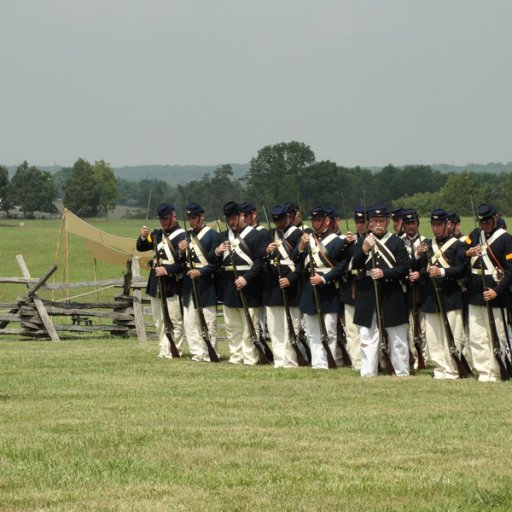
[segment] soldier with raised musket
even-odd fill
[[[216,272],[220,263],[215,255],[215,250],[221,242],[220,234],[205,224],[205,213],[203,207],[196,203],[189,203],[186,208],[186,215],[190,228],[186,234],[186,239],[179,241],[179,258],[186,266],[186,272],[183,279],[183,290],[182,294],[184,326],[189,348],[193,361],[201,361],[210,362],[211,358],[208,352],[208,342],[216,353],[216,306],[217,302],[216,281]]]
[[[421,311],[425,314],[426,337],[430,359],[435,365],[433,375],[434,379],[459,379],[459,365],[464,334],[463,327],[463,300],[460,280],[464,277],[466,270],[465,246],[452,233],[452,226],[447,212],[443,209],[437,209],[431,212],[430,221],[433,235],[432,239],[423,240],[415,250],[413,265],[415,272],[411,273],[411,282],[421,285]],[[444,324],[444,319],[448,319],[448,325]]]
[[[276,228],[268,230],[268,244],[266,250],[266,268],[263,287],[262,302],[266,312],[267,324],[274,356],[274,366],[288,368],[298,366],[296,350],[291,344],[293,335],[298,336],[300,329],[300,316],[299,304],[301,272],[291,257],[294,249],[302,234],[301,230],[291,224],[287,208],[281,204],[272,207],[271,216]],[[290,332],[286,316],[285,305],[292,320],[293,333]],[[294,344],[299,341],[295,337]]]
[[[331,220],[328,215],[328,209],[321,207],[314,207],[311,212],[312,230],[303,233],[293,254],[293,260],[297,263],[303,265],[306,271],[300,302],[300,309],[304,314],[307,334],[310,342],[312,367],[320,369],[336,368],[337,320],[339,309],[339,299],[336,283],[342,276],[346,264],[345,245],[344,241],[330,230],[330,224]]]
[[[148,280],[146,292],[151,297],[151,306],[160,346],[159,357],[172,359],[171,344],[166,334],[165,315],[162,306],[164,300],[167,304],[168,316],[171,322],[172,339],[181,354],[183,341],[183,324],[180,301],[181,285],[184,269],[183,263],[176,260],[175,255],[180,241],[185,239],[185,232],[178,224],[174,206],[164,203],[157,208],[157,214],[160,221],[161,229],[156,229],[151,234],[147,226],[142,227],[136,243],[137,250],[142,252],[154,250],[155,254]],[[164,289],[158,289],[161,284]]]
[[[494,206],[487,204],[481,204],[476,211],[478,226],[466,239],[466,255],[470,260],[471,275],[468,281],[469,323],[469,336],[474,368],[478,375],[479,381],[498,381],[507,379],[505,343],[506,337],[502,311],[510,300],[510,287],[512,283],[512,236],[497,226],[497,212]]]
[[[222,243],[217,246],[215,253],[220,263],[219,276],[219,290],[220,298],[224,305],[224,320],[230,354],[229,363],[235,364],[256,365],[259,360],[259,355],[254,334],[259,337],[259,330],[258,314],[261,303],[261,291],[260,286],[264,264],[264,259],[268,240],[252,227],[246,224],[244,215],[239,204],[233,201],[224,204],[223,210],[228,229],[221,234]]]
[[[386,206],[372,206],[368,210],[370,232],[364,239],[355,245],[352,267],[361,271],[357,284],[354,321],[359,327],[361,346],[361,376],[368,377],[378,376],[379,356],[379,348],[386,362],[387,373],[403,377],[409,376],[409,356],[407,332],[408,328],[408,311],[404,286],[404,280],[408,274],[410,262],[404,242],[400,237],[387,231],[390,214]]]

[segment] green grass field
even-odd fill
[[[157,359],[156,340],[143,344],[135,339],[96,338],[56,343],[45,341],[14,341],[0,337],[0,510],[105,511],[230,511],[291,510],[460,511],[510,511],[512,507],[511,387],[509,383],[482,384],[470,379],[452,382],[433,381],[428,370],[408,379],[389,378],[363,379],[350,370],[316,371],[306,368],[279,370],[266,367],[230,367],[224,359],[219,365],[195,363],[186,358],[171,361]],[[20,276],[14,256],[22,252],[33,275],[42,274],[53,262],[59,223],[34,221],[17,228],[2,227],[0,276]],[[92,265],[78,239],[72,241],[73,280],[90,279]],[[97,227],[125,236],[136,236],[141,221],[98,222]],[[122,268],[100,265],[101,279],[120,276]],[[8,294],[11,301],[24,289],[19,284]],[[221,352],[227,356],[226,342],[221,342]],[[10,286],[1,285],[2,297]]]

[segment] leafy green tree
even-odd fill
[[[243,189],[239,180],[235,179],[232,166],[228,164],[220,165],[214,172],[214,176],[209,180],[208,188],[206,192],[208,196],[208,206],[210,211],[217,208],[222,205],[231,200],[236,200],[242,197],[243,193]]]
[[[72,171],[72,167],[64,167],[54,174],[53,177],[57,195],[58,198],[64,198],[64,191],[63,187],[65,182],[68,180],[71,175]]]
[[[109,210],[114,210],[118,196],[116,178],[110,165],[103,160],[95,161],[95,162],[92,168],[93,176],[97,184],[99,196],[98,201],[99,208],[104,212],[105,216],[107,216]]]
[[[301,206],[307,215],[311,208],[317,205],[330,206],[340,205],[341,201],[341,196],[339,186],[338,166],[334,162],[328,161],[322,161],[313,163],[301,171],[298,177],[294,175],[294,181],[298,182],[300,188],[299,197],[290,196],[296,189],[297,185],[293,186],[293,182],[284,188],[287,200],[298,201],[302,202]]]
[[[362,205],[366,198],[367,205],[375,203],[374,182],[374,176],[370,170],[358,166],[353,168],[340,167],[338,170],[338,181],[339,185],[338,196],[338,202],[344,202],[347,212],[339,212],[351,218],[354,208]],[[343,193],[343,198],[340,197]]]
[[[148,211],[149,218],[150,217],[154,216],[158,205],[164,203],[173,203],[174,199],[176,196],[175,190],[167,183],[165,181],[152,179],[145,179],[140,182],[139,187],[138,206],[145,211]]]
[[[440,191],[441,201],[441,207],[457,212],[460,215],[473,215],[471,203],[472,197],[475,207],[481,202],[492,202],[491,191],[489,184],[482,181],[475,172],[465,171],[459,174],[451,174]]]
[[[412,208],[416,209],[419,215],[423,217],[429,216],[431,212],[435,209],[443,207],[448,209],[448,206],[444,205],[440,190],[435,192],[419,192],[410,196],[406,195],[399,198],[391,203],[392,208],[396,208],[400,207],[407,208]]]
[[[74,163],[70,176],[63,186],[64,192],[64,206],[80,217],[94,217],[98,214],[100,203],[100,196],[99,185],[95,178],[92,165],[84,159],[80,158]]]
[[[416,193],[431,192],[437,192],[445,183],[449,176],[424,165],[411,165],[401,168],[388,164],[379,172],[374,175],[372,181],[372,202],[388,204],[403,196],[411,196]]]
[[[13,206],[10,198],[9,189],[9,176],[8,169],[4,166],[0,165],[0,208],[8,214],[9,210]]]
[[[118,199],[118,203],[123,205],[132,206],[138,206],[140,193],[140,182],[130,181],[122,178],[116,177],[116,192]]]
[[[212,219],[215,214],[221,215],[222,205],[231,200],[240,201],[243,195],[243,188],[240,181],[234,177],[233,167],[229,164],[225,164],[218,167],[214,172],[213,177],[206,173],[200,180],[194,180],[186,184],[178,187],[178,192],[177,207],[183,211],[187,203],[193,201],[202,205],[206,212],[208,217]],[[178,216],[182,215],[179,211]]]
[[[504,215],[512,215],[512,206],[510,203],[510,199],[512,196],[512,173],[503,173],[500,186],[500,192],[496,199],[496,206],[498,209],[498,211]]]
[[[297,178],[306,168],[315,162],[315,156],[310,147],[301,142],[282,143],[266,146],[259,150],[256,157],[251,160],[246,182],[247,186],[246,194],[254,202],[261,204],[274,204],[286,200],[291,200],[291,196],[295,196],[298,188]]]
[[[8,187],[8,196],[11,202],[19,206],[23,212],[25,217],[32,217],[36,210],[44,212],[55,213],[57,210],[54,204],[56,197],[56,191],[52,175],[47,171],[42,171],[34,166],[29,166],[28,162],[24,161],[17,169]]]

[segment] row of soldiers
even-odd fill
[[[185,226],[180,228],[174,206],[161,204],[156,211],[162,228],[150,232],[147,226],[142,227],[137,243],[138,251],[155,251],[147,286],[160,344],[160,358],[171,358],[181,355],[185,336],[193,361],[219,361],[216,339],[216,307],[219,300],[223,305],[224,322],[229,348],[229,363],[250,365],[271,362],[278,368],[309,364],[313,368],[334,368],[341,362],[349,364],[364,377],[375,377],[380,369],[400,377],[408,377],[415,367],[424,367],[426,357],[433,363],[435,379],[455,379],[470,375],[473,369],[481,381],[506,380],[510,374],[507,315],[512,274],[512,237],[500,224],[501,220],[493,205],[483,204],[478,207],[478,227],[465,238],[460,232],[460,218],[442,209],[434,210],[430,216],[431,235],[419,235],[420,220],[415,210],[390,211],[384,206],[354,209],[355,230],[341,233],[338,214],[331,208],[316,207],[311,210],[311,228],[303,226],[301,209],[294,203],[278,204],[271,211],[272,226],[265,228],[258,223],[258,213],[253,204],[230,201],[223,206],[224,230],[219,222],[216,230],[207,225],[203,208],[195,202],[187,205]],[[272,351],[265,341],[265,329],[272,343]],[[391,219],[394,230],[387,230]]]

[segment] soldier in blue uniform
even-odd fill
[[[259,361],[258,351],[253,343],[241,300],[239,290],[244,293],[249,307],[249,311],[253,326],[259,335],[258,311],[261,305],[261,294],[260,285],[264,264],[264,259],[268,240],[252,227],[246,224],[244,215],[238,203],[231,201],[224,205],[224,215],[229,228],[221,234],[222,243],[216,248],[215,253],[221,265],[219,273],[220,297],[224,305],[224,319],[230,354],[229,363],[236,364],[255,365]],[[235,269],[239,275],[235,279]]]
[[[463,302],[463,313],[464,333],[462,349],[462,352],[466,359],[466,360],[471,368],[473,365],[472,360],[472,356],[469,343],[468,312],[467,282],[468,276],[468,272],[464,277],[459,280],[461,287]],[[454,237],[455,237],[465,245],[467,236],[461,232],[461,217],[455,212],[450,212],[448,216],[449,226],[451,225],[451,230]]]
[[[367,227],[367,220],[366,209],[363,207],[357,207],[354,211],[353,217],[355,225],[355,233],[347,232],[346,237],[346,242],[350,257],[348,265],[340,282],[340,299],[344,307],[345,329],[347,341],[347,347],[352,363],[352,368],[360,372],[361,364],[361,353],[359,330],[354,323],[356,289],[357,277],[360,271],[352,268],[352,256],[353,248],[357,242],[361,243],[366,235]]]
[[[463,300],[460,280],[465,276],[466,268],[465,245],[452,235],[452,229],[448,214],[444,209],[437,209],[431,212],[430,221],[434,237],[423,241],[415,251],[417,257],[414,261],[413,265],[420,275],[418,282],[422,291],[421,311],[425,314],[426,332],[426,338],[430,359],[434,364],[434,378],[451,380],[460,378],[457,365],[450,353],[450,348],[446,335],[442,318],[439,313],[434,285],[437,287],[454,339],[457,350],[460,355],[464,336],[463,317]]]
[[[396,234],[400,236],[402,235],[404,231],[403,220],[403,214],[404,208],[399,207],[391,211],[391,217],[393,224],[393,229]]]
[[[243,213],[246,225],[253,227],[256,230],[263,236],[268,237],[268,230],[258,222],[258,214],[257,209],[255,205],[249,202],[243,202],[240,206]],[[258,313],[259,322],[260,330],[260,337],[267,339],[267,328],[266,311],[264,307],[260,307]],[[261,284],[260,289],[261,291]]]
[[[283,300],[282,289],[287,296],[295,335],[298,335],[300,330],[300,311],[298,305],[300,293],[300,283],[301,275],[300,270],[290,257],[302,234],[301,230],[291,224],[287,209],[284,205],[279,204],[272,209],[271,215],[276,227],[268,232],[268,245],[266,249],[266,268],[263,289],[262,301],[265,308],[268,328],[274,355],[274,367],[297,367],[297,356],[290,343],[290,337]]]
[[[190,203],[185,210],[191,228],[187,231],[186,238],[179,243],[179,259],[186,267],[186,272],[183,279],[183,290],[182,294],[184,327],[190,352],[193,361],[210,361],[207,348],[201,334],[201,329],[196,308],[201,307],[208,327],[209,337],[212,346],[216,351],[216,311],[217,295],[215,283],[216,273],[219,263],[214,251],[221,242],[220,234],[205,224],[205,211],[198,203]],[[195,281],[199,294],[199,304],[194,303],[193,287],[192,279]]]
[[[418,348],[421,352],[424,360],[427,359],[425,337],[425,318],[423,313],[420,309],[421,297],[421,290],[416,283],[419,277],[419,273],[414,273],[411,268],[408,278],[406,282],[407,286],[407,298],[409,310],[409,344],[410,356],[413,360],[415,369],[418,365]],[[420,217],[415,209],[402,209],[402,221],[403,233],[401,237],[404,241],[411,263],[412,267],[415,261],[415,254],[419,246],[427,238],[419,233]],[[418,347],[415,346],[415,329],[418,336],[416,342]],[[418,325],[414,324],[418,321]]]
[[[313,229],[303,233],[292,257],[296,263],[303,265],[307,272],[300,301],[300,308],[305,316],[306,329],[310,342],[312,361],[312,368],[328,369],[327,355],[321,342],[319,319],[316,306],[313,287],[317,288],[320,299],[320,305],[328,337],[328,343],[332,356],[336,359],[337,316],[339,311],[339,300],[336,282],[342,277],[346,264],[345,243],[340,237],[330,231],[330,220],[327,209],[321,207],[316,207],[311,212],[311,216]],[[311,270],[312,265],[314,269],[314,276]]]
[[[289,218],[289,224],[300,228],[302,226],[303,222],[302,216],[302,212],[297,203],[293,202],[286,202],[282,204],[287,211]]]
[[[410,262],[403,240],[398,236],[387,231],[389,220],[389,210],[383,206],[373,206],[368,210],[370,232],[363,241],[355,246],[352,267],[361,270],[356,293],[354,322],[360,327],[361,351],[361,377],[372,377],[378,375],[379,349],[379,334],[376,315],[376,300],[373,280],[379,280],[381,293],[384,325],[388,333],[390,357],[396,376],[409,376],[409,357],[407,333],[408,327],[408,311],[403,282],[408,274]],[[371,251],[375,253],[375,267],[373,267]]]
[[[167,306],[173,327],[172,333],[174,341],[180,353],[182,352],[183,336],[183,323],[180,303],[181,281],[184,270],[183,264],[175,259],[175,255],[179,242],[185,238],[185,231],[179,227],[174,206],[164,203],[157,208],[157,213],[162,228],[156,230],[151,233],[146,225],[142,227],[136,243],[137,250],[142,252],[154,250],[154,244],[157,244],[158,262],[153,261],[146,290],[151,299],[151,306],[160,346],[159,358],[172,358],[169,341],[165,333],[165,326],[163,317],[162,302],[158,292],[158,281],[157,277],[161,278],[165,285],[167,300]]]
[[[466,256],[470,259],[471,275],[468,282],[469,324],[469,336],[474,368],[478,374],[479,381],[501,381],[500,366],[494,353],[495,349],[492,343],[485,302],[490,302],[498,336],[498,354],[503,363],[505,356],[505,328],[502,315],[502,309],[510,303],[510,287],[512,283],[512,236],[503,229],[497,226],[497,212],[494,206],[487,204],[481,204],[477,211],[479,227],[472,231],[466,240],[467,247]]]

